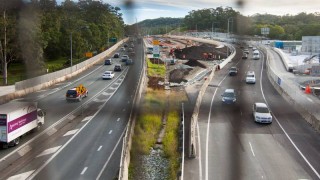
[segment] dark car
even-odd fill
[[[126,44],[124,44],[123,47],[127,48],[129,46]]]
[[[112,64],[112,60],[110,59],[106,59],[104,63],[106,65],[111,65]]]
[[[116,64],[114,67],[114,71],[122,71],[122,66],[120,64]]]
[[[120,56],[120,54],[119,53],[115,53],[113,57],[114,58],[119,58]]]
[[[126,61],[126,65],[132,65],[133,64],[133,60],[131,59],[127,59]]]
[[[229,74],[230,76],[234,76],[237,75],[237,71],[238,71],[237,67],[231,67],[229,70]]]
[[[248,54],[247,53],[243,53],[242,59],[247,59],[248,58]]]

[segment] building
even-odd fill
[[[302,45],[301,52],[304,53],[309,53],[307,54],[313,55],[320,54],[320,36],[303,36],[302,39]]]

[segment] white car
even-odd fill
[[[245,79],[247,84],[255,84],[256,82],[255,74],[254,71],[248,71],[246,75],[246,79]]]
[[[114,77],[114,73],[111,71],[105,71],[103,75],[102,76],[103,79],[112,79]]]
[[[260,103],[256,102],[255,104],[254,102],[253,109],[253,113],[254,121],[260,123],[272,123],[272,116],[269,109],[265,103]]]

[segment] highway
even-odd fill
[[[127,66],[118,59],[113,65],[109,66],[103,65],[103,62],[95,65],[84,73],[65,82],[56,85],[52,88],[28,95],[20,100],[34,100],[38,102],[40,107],[46,111],[46,122],[41,131],[32,133],[23,138],[19,146],[0,151],[1,164],[0,167],[1,179],[9,178],[28,179],[108,179],[116,177],[118,173],[121,155],[122,138],[130,115],[143,64],[143,59],[144,53],[141,41],[135,41],[135,55],[129,55],[134,61],[133,65]],[[89,89],[89,95],[80,102],[67,102],[65,99],[65,94],[67,90],[80,84],[82,84]],[[111,80],[102,80],[101,76],[105,70],[112,70],[115,63],[122,63],[124,68],[122,72],[115,72],[115,77]]]
[[[186,179],[270,179],[319,179],[320,165],[320,143],[320,139],[319,135],[291,106],[273,87],[268,80],[265,68],[266,55],[262,52],[260,60],[252,60],[252,49],[246,61],[241,59],[242,52],[237,48],[237,54],[233,61],[226,66],[223,70],[217,71],[204,96],[200,109],[198,121],[197,134],[198,145],[197,156],[194,160],[193,166],[188,165],[185,174]],[[252,106],[254,102],[264,102],[268,104],[272,112],[273,118],[273,124],[259,124],[254,122],[252,114]],[[221,100],[221,95],[226,88],[234,88],[237,94],[237,100],[235,104],[223,104]],[[245,84],[245,73],[249,70],[254,70],[256,75],[256,84]],[[228,69],[232,66],[237,66],[239,71],[237,76],[228,76]],[[272,59],[281,69],[280,58],[277,54],[273,54]]]

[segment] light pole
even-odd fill
[[[71,31],[70,36],[70,67],[72,67],[73,66],[72,61],[72,35],[73,31]],[[86,26],[83,26],[77,29],[76,30],[88,29],[90,27]]]
[[[229,17],[231,18],[228,18],[228,37],[230,37],[229,32],[230,34],[229,21],[231,21],[232,25],[232,30],[233,28],[233,17]]]

